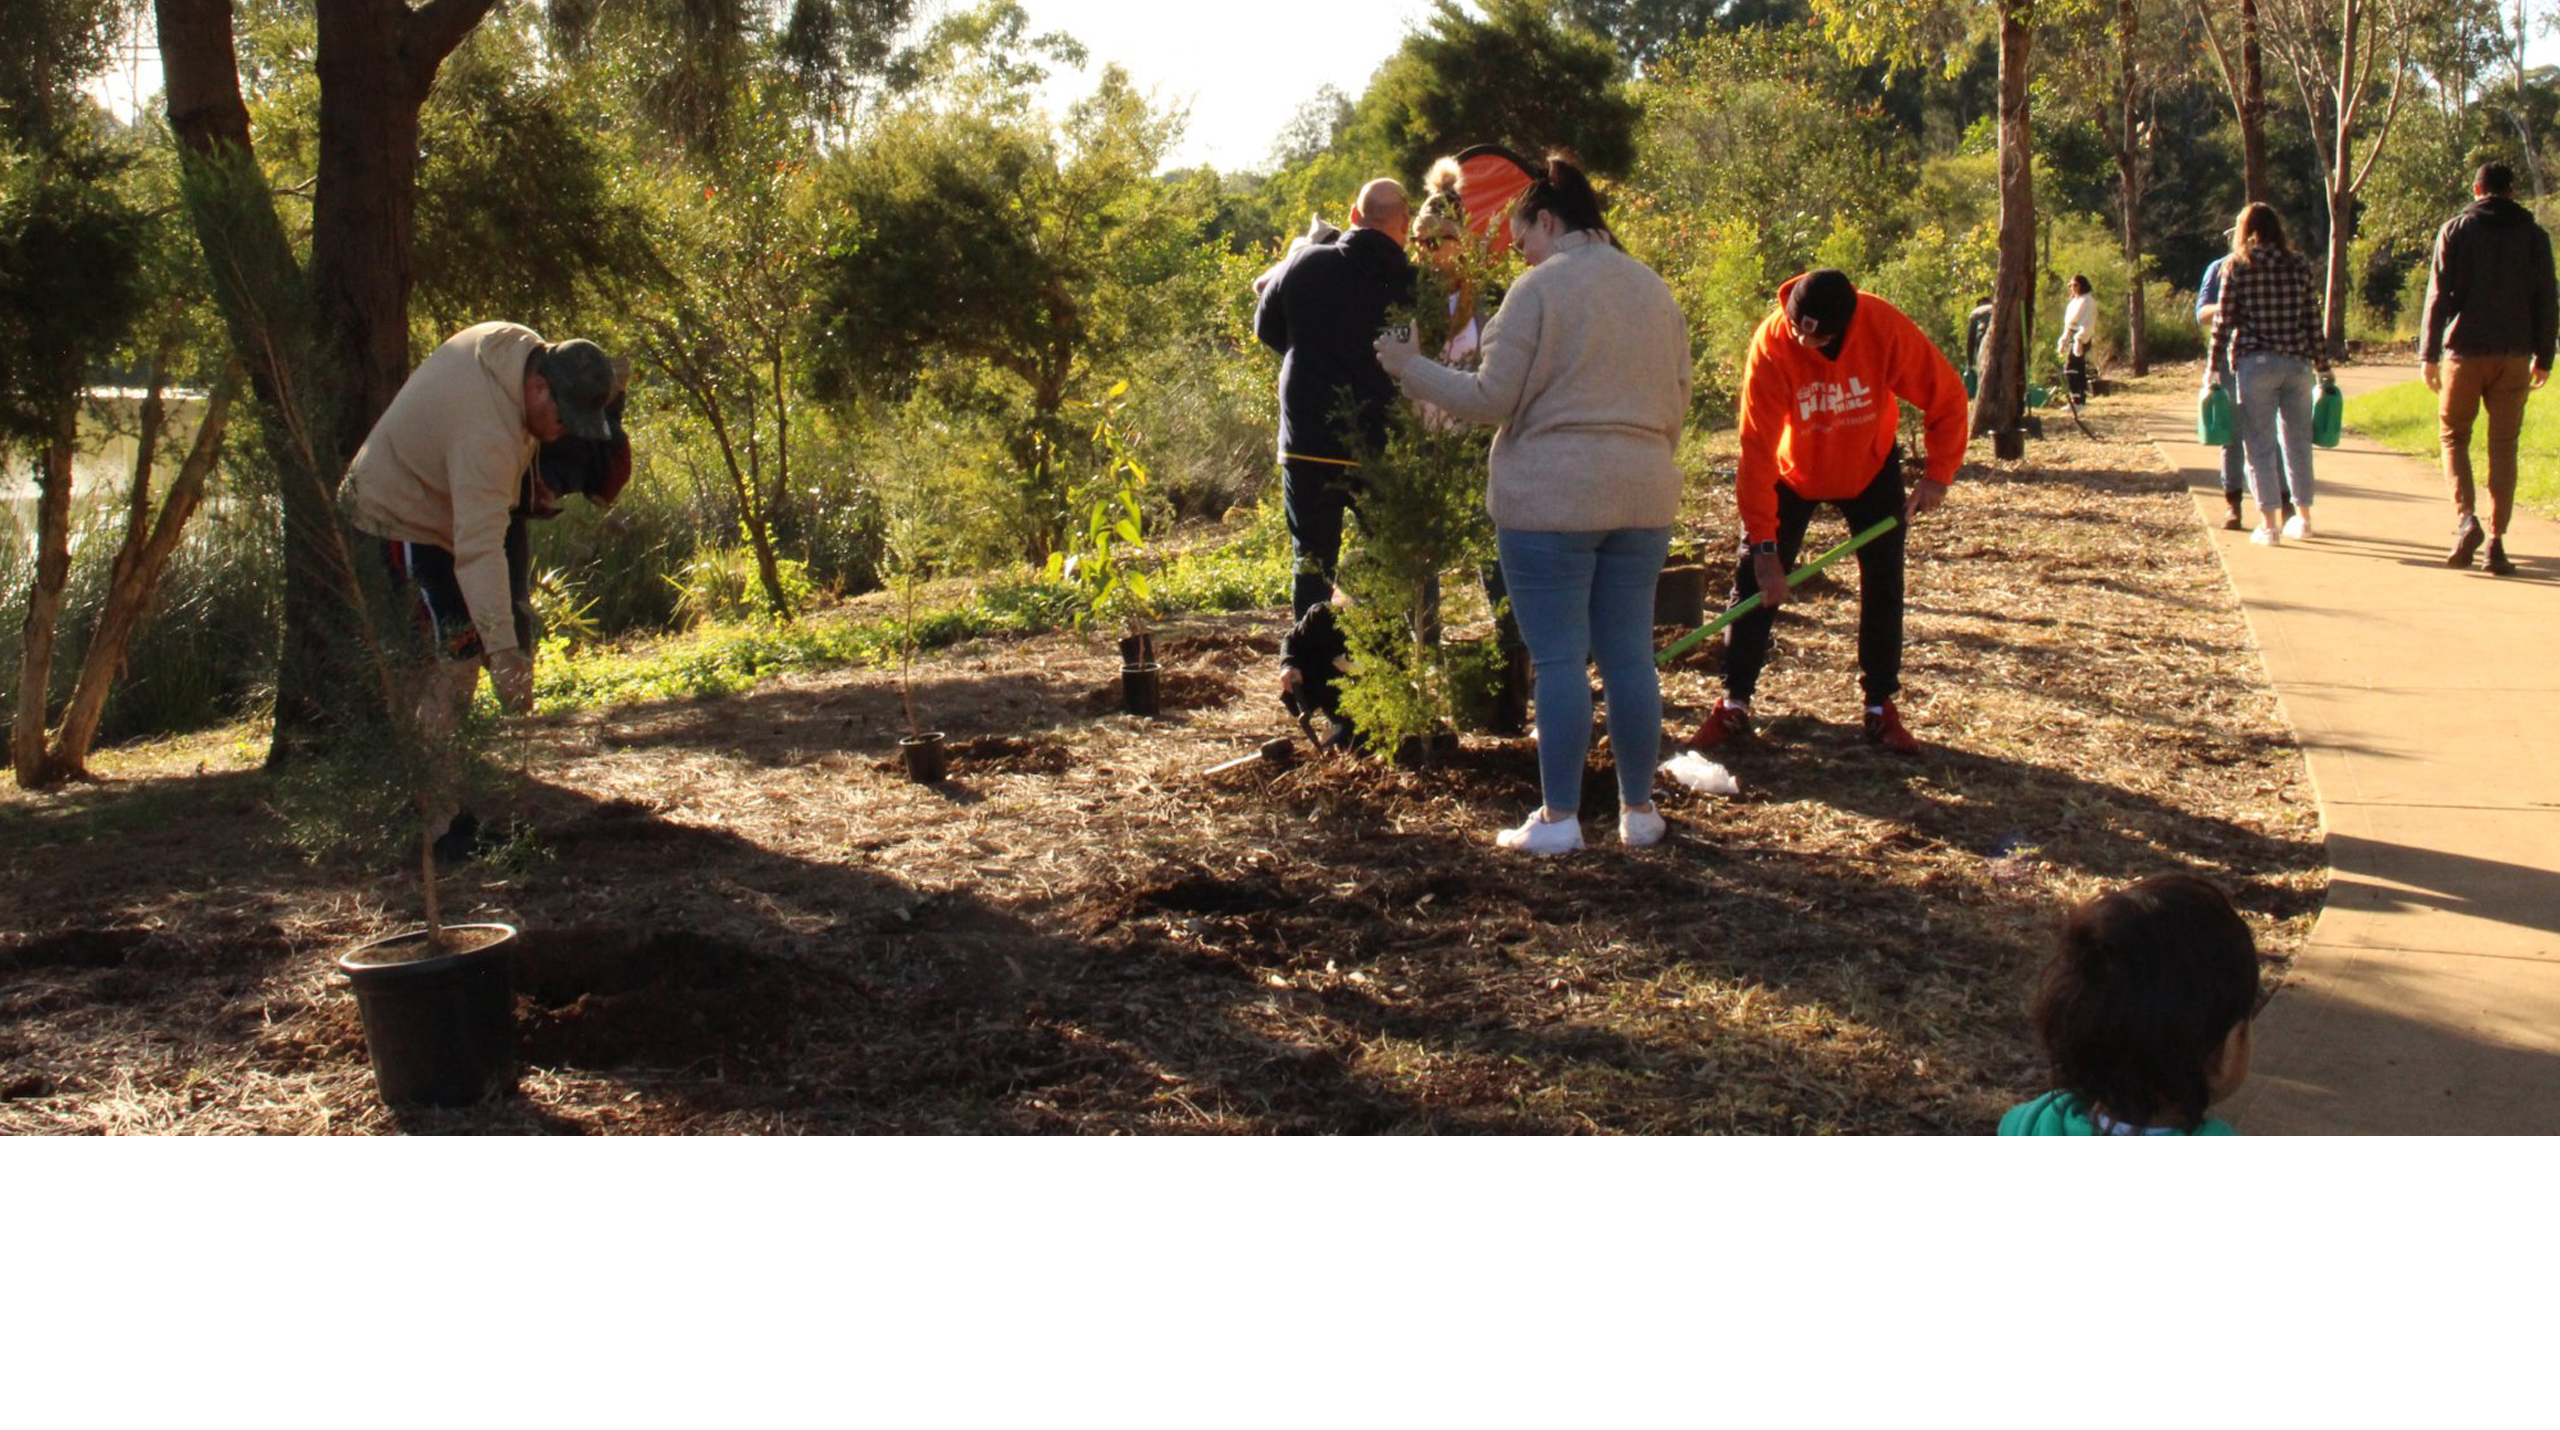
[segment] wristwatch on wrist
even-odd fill
[[[1754,555],[1771,555],[1778,554],[1779,548],[1778,542],[1774,540],[1766,540],[1755,544],[1752,548]]]

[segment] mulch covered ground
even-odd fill
[[[535,721],[520,752],[528,855],[447,878],[447,914],[519,923],[521,1096],[468,1112],[390,1112],[374,1096],[355,1009],[332,961],[353,943],[415,919],[402,872],[301,856],[283,841],[238,739],[132,756],[116,783],[59,797],[0,800],[0,1130],[14,1132],[633,1131],[1978,1132],[2042,1083],[2023,1008],[2062,911],[2091,892],[2161,870],[2200,868],[2235,892],[2277,976],[2318,910],[2326,880],[2312,791],[2191,503],[2135,434],[2135,396],[2101,401],[2094,444],[2061,424],[2016,471],[1969,468],[1956,500],[1915,537],[1905,715],[1930,748],[1914,762],[1868,750],[1857,732],[1854,569],[1791,608],[1761,692],[1762,736],[1726,758],[1744,787],[1738,800],[1666,795],[1675,837],[1656,851],[1620,851],[1597,761],[1584,810],[1597,847],[1562,862],[1530,862],[1489,845],[1536,800],[1533,747],[1480,737],[1436,771],[1348,761],[1201,775],[1285,728],[1270,688],[1278,615],[1173,621],[1163,632],[1168,714],[1150,722],[1115,713],[1115,655],[1067,637],[968,646],[919,669],[918,702],[957,741],[950,784],[930,790],[896,773],[896,677],[858,669],[785,679],[744,696]],[[1713,649],[1667,678],[1671,725],[1685,733],[1713,698]],[[1701,492],[1694,524],[1723,550],[1734,532],[1729,491]]]

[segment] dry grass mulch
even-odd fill
[[[1347,762],[1200,774],[1284,728],[1269,686],[1278,615],[1174,621],[1162,634],[1169,714],[1151,723],[1115,713],[1108,650],[1061,637],[966,647],[921,669],[918,701],[957,741],[950,785],[926,790],[895,774],[895,677],[862,670],[790,677],[744,695],[533,722],[517,812],[532,830],[520,857],[447,879],[449,913],[520,923],[521,1097],[468,1112],[390,1112],[373,1095],[354,1008],[331,959],[412,916],[402,876],[298,857],[276,837],[263,774],[181,749],[94,790],[0,802],[0,1132],[1514,1131],[1980,1132],[2042,1080],[2022,1009],[2062,911],[2097,890],[2157,871],[2197,868],[2234,891],[2277,974],[2319,909],[2327,879],[2309,782],[2190,501],[2138,435],[2139,394],[2102,400],[2092,443],[2060,423],[2016,471],[1969,467],[1955,501],[1914,536],[1904,712],[1930,748],[1913,762],[1867,750],[1857,733],[1854,570],[1790,607],[1761,696],[1763,734],[1729,759],[1745,790],[1733,801],[1666,796],[1675,837],[1651,852],[1614,847],[1611,783],[1596,755],[1584,810],[1598,847],[1552,864],[1499,855],[1488,838],[1536,800],[1533,747],[1482,737],[1430,772]],[[1701,717],[1715,690],[1713,649],[1665,678],[1674,735]],[[1700,491],[1692,525],[1723,551],[1734,529],[1729,490]]]

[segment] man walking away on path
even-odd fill
[[[2229,513],[2224,530],[2244,531],[2243,506],[2248,487],[2244,445],[2235,423],[2230,441],[2221,448],[2221,482]],[[2194,317],[2209,339],[2219,304],[2224,272],[2230,256],[2227,252],[2211,262],[2200,279]],[[2280,475],[2276,479],[2282,518],[2289,522],[2295,514],[2291,496]],[[2208,364],[2205,381],[2210,385],[2211,369]]]
[[[1296,568],[1292,594],[1292,621],[1329,600],[1339,558],[1344,518],[1355,497],[1356,447],[1382,447],[1397,389],[1376,359],[1373,347],[1391,308],[1413,301],[1414,274],[1402,248],[1409,221],[1407,196],[1395,180],[1382,178],[1365,184],[1354,202],[1350,231],[1331,242],[1310,242],[1263,288],[1254,317],[1258,339],[1281,355],[1279,453],[1284,479],[1284,507]]]
[[[1966,451],[1968,414],[1963,383],[1944,356],[1911,319],[1878,296],[1860,293],[1839,269],[1819,269],[1790,280],[1754,336],[1745,371],[1736,495],[1745,531],[1732,594],[1736,603],[1758,592],[1764,603],[1733,626],[1723,668],[1726,690],[1689,744],[1707,750],[1749,733],[1752,695],[1768,654],[1776,609],[1789,598],[1785,576],[1794,566],[1817,506],[1834,505],[1856,533],[1889,516],[1901,518],[1896,528],[1860,549],[1859,659],[1865,696],[1864,728],[1867,741],[1899,754],[1916,755],[1920,748],[1896,710],[1902,652],[1906,538],[1910,520],[1941,505]],[[1898,436],[1901,401],[1910,401],[1924,413],[1927,470],[1905,498]]]
[[[2551,241],[2526,209],[2512,201],[2513,174],[2506,164],[2490,163],[2476,171],[2473,204],[2441,227],[2434,249],[2423,321],[2422,377],[2438,394],[2443,465],[2458,520],[2448,566],[2467,569],[2482,541],[2469,448],[2474,423],[2481,407],[2487,408],[2491,521],[2487,536],[2487,567],[2504,576],[2515,571],[2503,545],[2516,491],[2518,439],[2529,392],[2543,385],[2553,364],[2555,336],[2555,281]]]
[[[468,328],[444,342],[406,381],[351,462],[341,499],[353,527],[380,540],[381,559],[431,653],[417,705],[421,732],[432,741],[452,731],[470,704],[485,664],[503,706],[520,714],[532,708],[533,644],[527,519],[556,515],[560,498],[576,493],[604,506],[617,498],[631,470],[621,415],[627,365],[584,339],[548,345],[529,327],[495,321]],[[436,815],[437,856],[454,860],[474,852],[477,821],[448,809]]]

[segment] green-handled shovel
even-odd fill
[[[1833,563],[1894,529],[1902,520],[1897,516],[1889,516],[1788,574],[1786,584],[1792,589]],[[1762,604],[1762,595],[1756,592],[1704,625],[1675,641],[1657,656],[1657,664],[1668,664]]]

